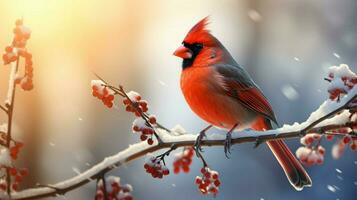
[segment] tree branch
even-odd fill
[[[5,104],[7,108],[8,123],[6,139],[6,146],[9,150],[10,144],[12,140],[12,135],[11,137],[12,131],[12,127],[13,113],[15,97],[16,89],[16,85],[15,81],[19,66],[19,56],[16,61],[16,64],[11,63],[11,70],[9,80],[8,92],[7,99]],[[10,168],[6,168],[6,181],[8,186],[7,189],[7,193],[11,198],[11,181]]]
[[[94,180],[100,179],[102,175],[114,169],[146,155],[146,154],[169,148],[173,146],[178,147],[193,146],[197,136],[196,134],[181,134],[173,132],[168,132],[163,129],[157,128],[156,130],[162,140],[160,143],[156,141],[153,145],[148,145],[147,142],[141,142],[131,145],[126,149],[112,156],[106,158],[101,162],[79,175],[64,181],[51,185],[51,187],[41,187],[28,189],[12,194],[12,199],[24,200],[27,199],[35,199],[58,195],[58,191],[64,194]],[[306,134],[310,133],[325,134],[329,131],[352,126],[357,126],[357,122],[349,122],[340,119],[345,115],[335,115],[345,109],[349,109],[349,104],[357,98],[357,86],[349,92],[350,93],[342,98],[340,102],[325,101],[306,121],[300,124],[286,125],[279,129],[264,131],[258,131],[248,130],[232,133],[232,144],[249,143],[255,143],[258,139],[263,142],[271,140],[298,138],[303,137],[302,133]],[[212,134],[202,141],[202,146],[223,146],[225,142],[225,136],[222,134]],[[357,137],[355,133],[351,131],[351,137]],[[331,119],[327,118],[334,117]]]

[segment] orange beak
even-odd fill
[[[177,48],[173,54],[174,55],[178,57],[180,57],[184,59],[188,59],[192,58],[192,54],[191,50],[183,46],[179,46],[181,47]]]

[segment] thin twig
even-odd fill
[[[4,106],[0,105],[0,109],[1,109],[6,113],[8,113],[8,111]]]
[[[203,156],[201,152],[200,151],[196,151],[195,149],[197,156],[201,159],[203,166],[203,167],[207,167],[208,165]],[[194,149],[197,147],[193,147]]]
[[[15,80],[16,76],[19,66],[19,56],[16,61],[16,64],[11,71],[9,83],[8,93],[8,97],[10,101],[6,103],[7,108],[8,122],[6,142],[6,146],[9,150],[12,139],[12,135],[11,137],[12,131],[12,125],[13,115],[14,103],[15,99],[16,87]],[[7,178],[6,176],[6,181],[8,186],[7,189],[7,193],[11,200],[11,180],[10,169],[9,166],[6,170]]]
[[[101,178],[103,184],[103,188],[104,200],[109,200],[108,195],[106,184],[105,175],[105,173],[102,173]]]
[[[164,165],[166,166],[165,160],[165,156],[169,156],[171,152],[177,149],[177,147],[174,143],[170,148],[170,149],[161,154],[157,156],[156,155],[156,159],[158,159],[162,160]]]

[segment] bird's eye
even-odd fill
[[[199,43],[195,43],[194,45],[198,48],[203,48],[203,44]]]

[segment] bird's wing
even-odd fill
[[[223,89],[226,94],[239,101],[243,105],[252,110],[267,117],[269,119],[276,123],[276,119],[272,108],[267,99],[263,94],[259,88],[254,82],[249,75],[243,68],[238,65],[220,64],[213,66],[221,76],[223,83]]]

